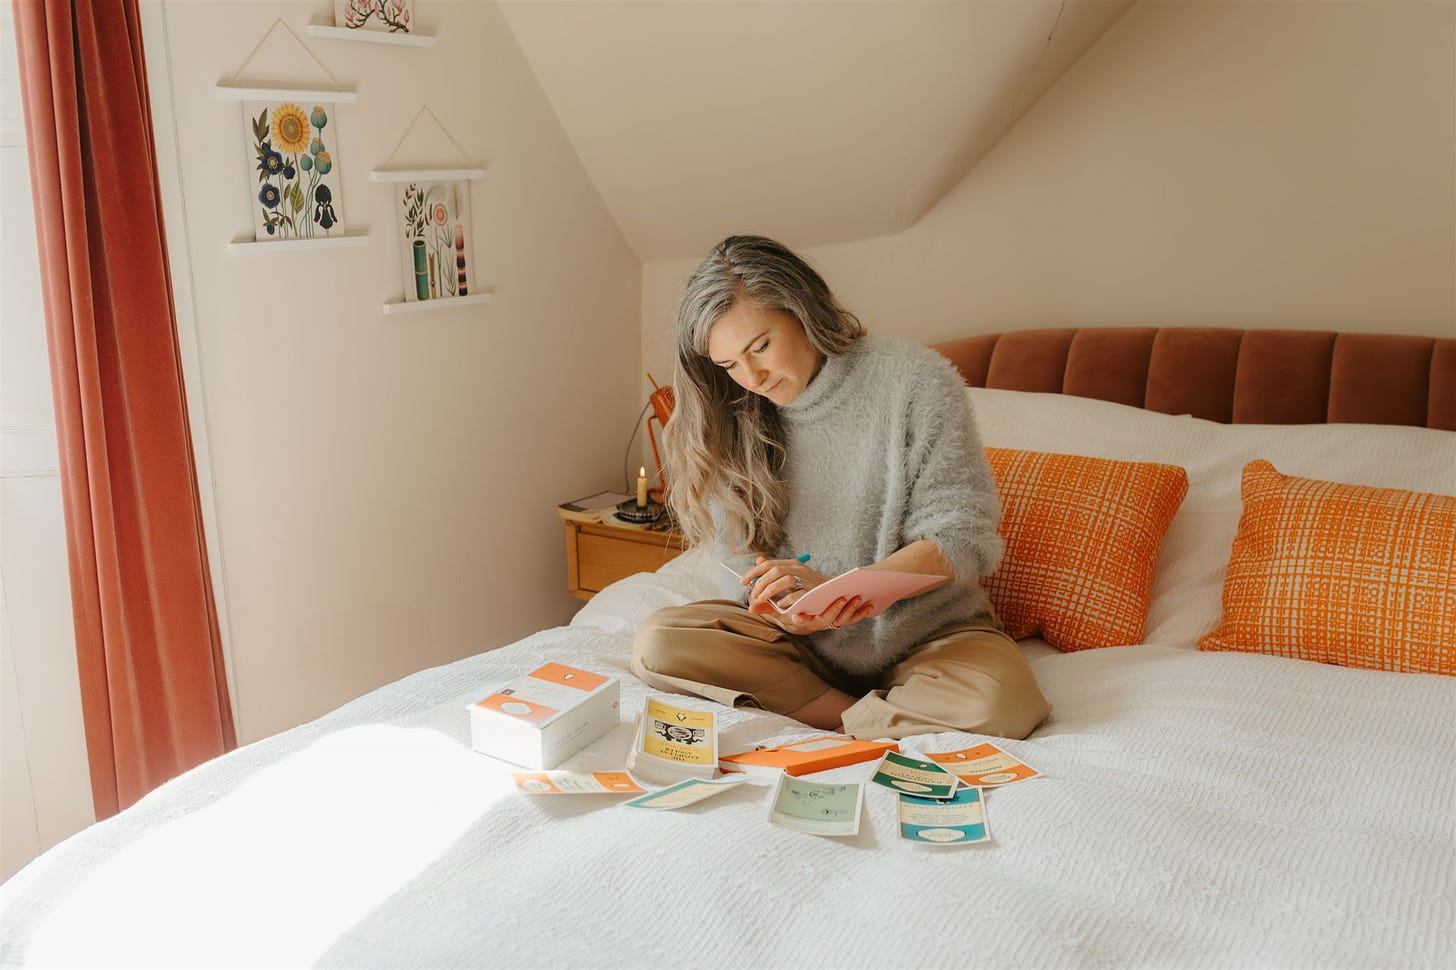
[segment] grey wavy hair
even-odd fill
[[[710,328],[741,300],[749,300],[757,309],[783,312],[800,323],[812,347],[823,357],[840,356],[866,332],[857,317],[838,302],[820,274],[795,253],[774,240],[759,236],[732,236],[715,246],[687,281],[675,320],[676,350],[672,381],[677,404],[663,435],[669,502],[683,536],[694,546],[718,539],[732,554],[776,556],[784,540],[784,523],[788,510],[788,483],[784,480],[785,434],[775,404],[743,388],[709,358],[708,343]]]

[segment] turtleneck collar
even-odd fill
[[[811,422],[836,411],[843,395],[851,392],[848,376],[855,370],[871,338],[867,335],[857,340],[846,353],[839,356],[826,358],[817,375],[793,402],[778,408],[780,415],[790,423],[799,424]]]

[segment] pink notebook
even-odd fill
[[[800,613],[812,616],[821,613],[841,597],[848,599],[857,596],[873,604],[869,617],[876,616],[899,600],[945,582],[945,577],[857,567],[815,587],[787,608],[780,608],[777,603],[769,602],[781,613]]]

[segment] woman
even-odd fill
[[[761,237],[730,237],[715,247],[687,283],[676,321],[675,410],[664,440],[670,505],[689,543],[711,546],[720,559],[747,555],[757,559],[725,598],[659,610],[640,627],[633,648],[632,670],[651,687],[780,712],[809,725],[862,738],[889,738],[951,730],[1023,738],[1050,712],[1018,647],[1002,630],[978,581],[1000,561],[999,504],[961,380],[951,364],[924,347],[868,336],[855,316],[838,303],[819,274],[783,245]],[[857,565],[939,576],[942,582],[870,619],[873,604],[841,599],[816,616],[779,612],[815,586]]]

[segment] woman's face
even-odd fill
[[[780,406],[789,404],[799,396],[817,374],[823,359],[809,342],[801,325],[791,316],[780,311],[759,309],[746,299],[741,299],[713,324],[709,332],[708,355],[714,364],[724,368],[732,379],[747,390],[765,397]]]

